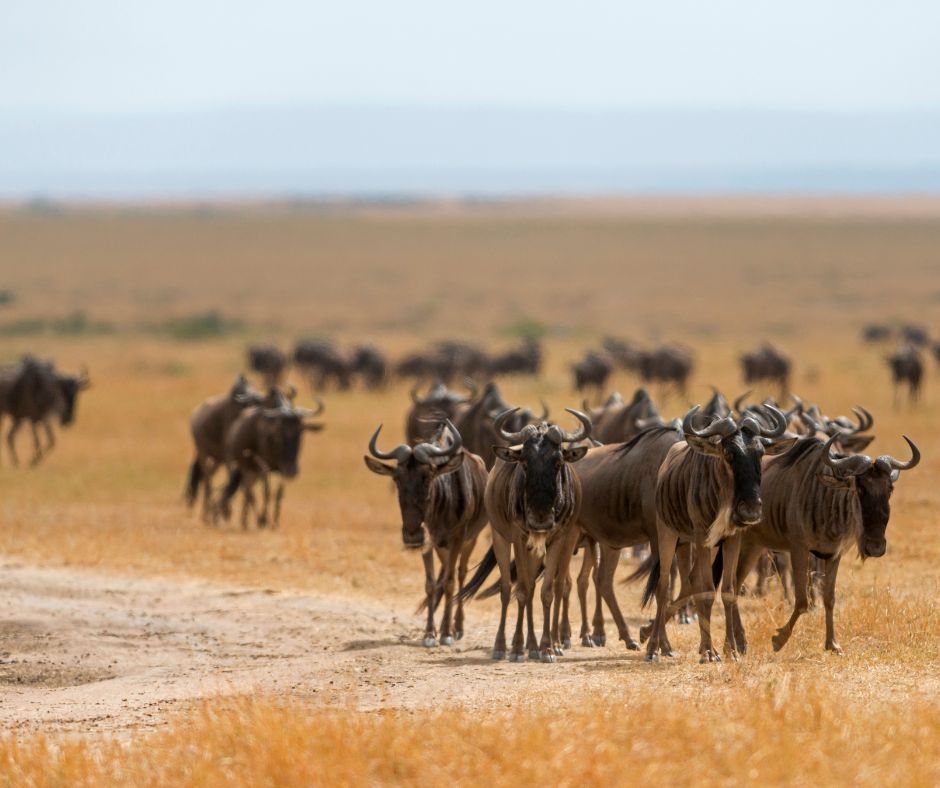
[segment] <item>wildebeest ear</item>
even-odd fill
[[[325,425],[321,423],[304,423],[303,428],[307,431],[313,431],[315,432],[324,430]]]
[[[853,453],[861,453],[864,449],[868,447],[875,437],[874,435],[868,436],[852,435],[850,441]]]
[[[580,446],[578,447],[570,447],[563,450],[563,458],[565,462],[573,463],[583,458],[590,447],[584,446]]]
[[[367,467],[373,472],[380,475],[394,476],[395,472],[395,468],[366,455],[364,459]]]
[[[518,462],[521,458],[521,451],[510,447],[498,445],[492,447],[495,455],[502,460],[509,463]]]
[[[836,489],[851,489],[853,486],[853,481],[854,477],[848,477],[844,479],[837,478],[828,471],[819,471],[816,476],[818,481],[824,485]]]
[[[685,441],[692,449],[700,453],[712,456],[722,456],[722,451],[721,442],[715,443],[709,439],[697,437],[696,435],[685,434]]]
[[[773,456],[787,452],[801,437],[795,435],[791,437],[784,437],[765,445],[765,454]]]
[[[444,475],[458,470],[463,463],[465,456],[463,452],[459,452],[452,457],[450,457],[444,464],[433,466],[433,472],[434,476]]]

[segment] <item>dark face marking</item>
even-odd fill
[[[60,423],[64,426],[70,425],[74,420],[77,403],[77,397],[81,388],[79,380],[73,377],[61,376],[58,379],[59,386],[63,402],[63,407],[60,413]]]
[[[406,462],[398,465],[393,476],[396,484],[402,520],[402,542],[407,549],[420,549],[425,546],[426,532],[425,522],[434,475],[429,464],[418,462],[412,455]]]
[[[863,558],[883,556],[886,550],[886,539],[885,535],[890,515],[890,499],[894,485],[889,473],[875,465],[862,475],[855,477],[857,491],[861,507],[863,532],[860,538],[860,551]]]
[[[272,469],[280,473],[286,478],[295,478],[299,471],[298,458],[304,427],[301,416],[292,414],[281,414],[274,416],[262,416],[262,450],[263,458],[272,465]]]
[[[764,454],[764,447],[759,437],[747,430],[740,430],[722,441],[723,458],[731,470],[733,478],[733,494],[730,515],[731,522],[737,526],[744,527],[759,522],[762,516],[762,501],[760,492],[761,476],[761,460]]]

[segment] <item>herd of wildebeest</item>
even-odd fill
[[[670,344],[647,350],[611,337],[571,367],[575,389],[598,397],[598,404],[566,409],[573,430],[553,421],[544,402],[537,412],[505,402],[496,378],[540,373],[543,351],[535,339],[497,355],[463,342],[443,342],[392,364],[371,344],[345,352],[326,341],[300,342],[290,357],[273,346],[249,347],[248,366],[264,384],[256,390],[242,374],[228,392],[202,402],[190,418],[194,449],[185,494],[191,507],[202,493],[202,516],[209,524],[229,519],[234,495],[242,491],[241,526],[278,526],[285,480],[296,476],[303,433],[321,430],[322,401],[312,410],[295,406],[296,389],[284,383],[291,362],[317,391],[363,386],[377,390],[395,377],[415,380],[405,421],[405,443],[382,449],[380,424],[372,434],[364,461],[369,470],[392,479],[398,495],[403,546],[421,554],[425,577],[423,607],[427,617],[424,646],[450,645],[464,633],[464,605],[475,597],[499,595],[501,605],[492,658],[551,662],[572,644],[569,595],[575,586],[580,604],[582,646],[605,645],[604,608],[608,609],[628,650],[639,650],[616,600],[614,581],[623,549],[648,550],[628,580],[644,581],[643,605],[655,600],[655,617],[638,632],[649,661],[674,654],[665,625],[676,615],[682,623],[699,620],[701,661],[720,661],[710,624],[716,588],[720,588],[726,623],[723,651],[734,659],[749,647],[736,601],[756,569],[758,590],[773,573],[794,601],[792,615],[773,637],[774,650],[784,647],[800,615],[821,595],[826,615],[825,649],[841,653],[834,630],[835,585],[841,557],[854,546],[863,559],[884,555],[891,494],[900,474],[919,464],[920,451],[909,437],[910,458],[864,455],[875,419],[860,405],[851,417],[829,414],[791,394],[791,361],[769,344],[740,358],[744,382],[778,385],[779,397],[751,403],[748,392],[731,402],[719,392],[670,421],[665,419],[645,386],[629,397],[599,397],[617,365],[684,398],[694,359],[688,349]],[[78,393],[91,384],[86,370],[69,376],[47,361],[29,355],[0,372],[0,416],[13,420],[6,442],[16,464],[15,434],[25,420],[32,425],[36,464],[55,444],[50,420],[72,423]],[[919,348],[929,341],[910,326],[902,328],[903,348],[887,358],[896,386],[907,382],[914,402],[924,373]],[[470,556],[487,524],[492,544],[468,580]],[[890,328],[868,325],[862,338],[873,342],[893,339]],[[535,637],[535,591],[541,578],[542,636]],[[518,604],[514,635],[507,645],[507,617],[513,596]],[[572,556],[583,554],[576,580],[571,579]],[[212,483],[219,469],[228,475],[220,489]],[[589,617],[588,592],[594,582],[594,614]]]

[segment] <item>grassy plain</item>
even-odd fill
[[[768,638],[788,612],[776,597],[745,602],[754,651],[739,665],[699,666],[692,656],[693,634],[683,633],[679,663],[642,672],[629,662],[597,661],[589,693],[565,693],[565,672],[540,671],[536,679],[554,699],[550,714],[530,696],[472,711],[460,702],[408,712],[325,708],[305,697],[218,699],[125,746],[94,738],[22,737],[0,747],[1,770],[12,784],[202,783],[207,773],[232,784],[386,781],[413,783],[494,780],[511,767],[516,781],[618,782],[628,777],[725,784],[742,781],[937,784],[940,758],[940,637],[939,394],[932,360],[923,402],[895,410],[882,347],[864,346],[857,337],[864,322],[910,320],[940,333],[940,205],[914,200],[876,203],[826,201],[387,206],[253,206],[68,209],[56,214],[8,210],[0,214],[0,285],[13,299],[0,307],[0,360],[12,360],[26,350],[51,356],[65,369],[88,363],[94,383],[53,454],[37,469],[0,467],[0,552],[7,562],[90,568],[114,574],[177,576],[378,601],[408,616],[421,586],[416,558],[401,551],[395,501],[387,483],[367,473],[361,459],[370,431],[385,421],[388,442],[400,437],[408,387],[396,383],[383,393],[326,394],[326,431],[307,438],[300,479],[289,486],[281,530],[263,533],[204,527],[181,506],[183,478],[190,454],[186,417],[201,399],[225,389],[241,368],[246,342],[328,335],[343,343],[370,338],[394,356],[447,335],[504,347],[533,327],[546,332],[547,368],[541,379],[506,381],[507,400],[534,403],[543,396],[555,412],[581,401],[570,389],[569,362],[608,332],[646,342],[675,339],[695,349],[697,364],[689,398],[704,401],[712,383],[731,393],[741,391],[737,354],[768,338],[795,358],[795,391],[834,414],[861,402],[875,414],[875,452],[906,456],[901,434],[909,434],[924,451],[924,462],[897,485],[885,558],[843,565],[837,614],[844,660],[822,653],[822,616],[808,616],[782,655],[772,654]],[[472,620],[491,637],[497,609],[481,603]],[[634,589],[619,590],[631,622],[643,620]],[[677,416],[688,404],[672,396],[662,410]],[[620,373],[613,385],[626,393],[638,382]],[[199,315],[222,316],[203,334]]]

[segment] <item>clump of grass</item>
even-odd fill
[[[62,336],[80,336],[113,334],[117,328],[110,322],[93,320],[82,310],[76,310],[60,318],[26,317],[0,324],[0,336],[12,337],[51,334]]]
[[[239,333],[245,330],[244,322],[236,318],[229,317],[216,310],[207,311],[169,319],[159,327],[160,332],[164,333],[177,340],[201,340],[219,338]]]
[[[3,307],[11,305],[15,302],[16,298],[15,292],[10,289],[0,289],[0,307]]]

